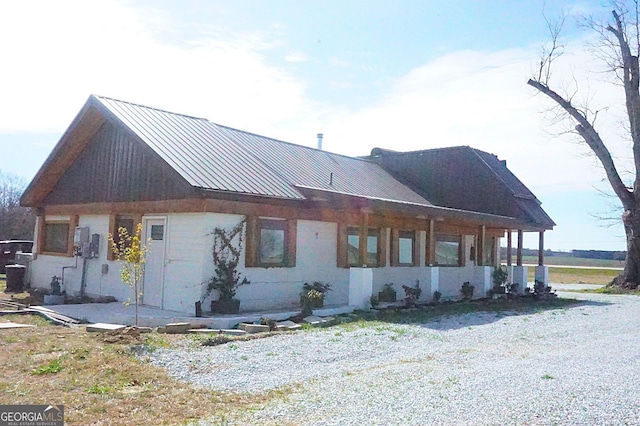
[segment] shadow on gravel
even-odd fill
[[[555,299],[544,301],[523,298],[515,300],[505,300],[501,301],[483,300],[468,302],[451,302],[425,306],[413,309],[404,309],[386,310],[368,314],[361,319],[397,324],[409,324],[437,330],[453,330],[473,326],[489,324],[509,316],[528,315],[548,311],[564,310],[587,306],[604,306],[612,304],[606,302],[575,299],[560,297]]]

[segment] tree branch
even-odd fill
[[[633,194],[628,190],[622,181],[618,173],[609,151],[592,125],[581,112],[576,109],[572,104],[546,85],[533,79],[529,79],[527,84],[533,87],[553,100],[561,107],[578,123],[575,129],[581,136],[599,160],[605,170],[609,182],[626,210],[632,209],[634,203]]]
[[[640,170],[640,94],[639,90],[640,82],[640,71],[638,57],[633,55],[630,49],[625,33],[625,26],[620,15],[614,10],[612,12],[615,22],[615,29],[612,25],[607,26],[607,30],[613,34],[618,40],[620,50],[623,62],[623,82],[625,91],[626,103],[630,126],[635,166],[636,170]],[[640,190],[640,175],[637,174],[634,184],[634,190]]]

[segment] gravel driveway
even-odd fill
[[[282,387],[284,396],[264,405],[262,409],[246,412],[229,420],[231,424],[352,425],[594,425],[640,424],[640,298],[633,296],[617,296],[565,293],[560,295],[584,300],[581,305],[529,314],[507,314],[479,313],[448,317],[421,325],[385,324],[368,328],[337,327],[192,350],[158,350],[151,355],[153,362],[167,368],[176,376],[203,386],[230,391],[261,393]]]

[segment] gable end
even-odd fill
[[[178,175],[170,176],[166,172],[169,168],[149,149],[143,144],[133,140],[129,135],[106,120],[92,137],[85,148],[60,178],[41,204],[50,205],[101,202],[119,202],[186,198],[195,190]]]

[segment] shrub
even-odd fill
[[[475,286],[471,285],[470,282],[466,281],[468,282],[464,282],[460,290],[463,298],[466,300],[468,300],[472,299],[475,288]]]

